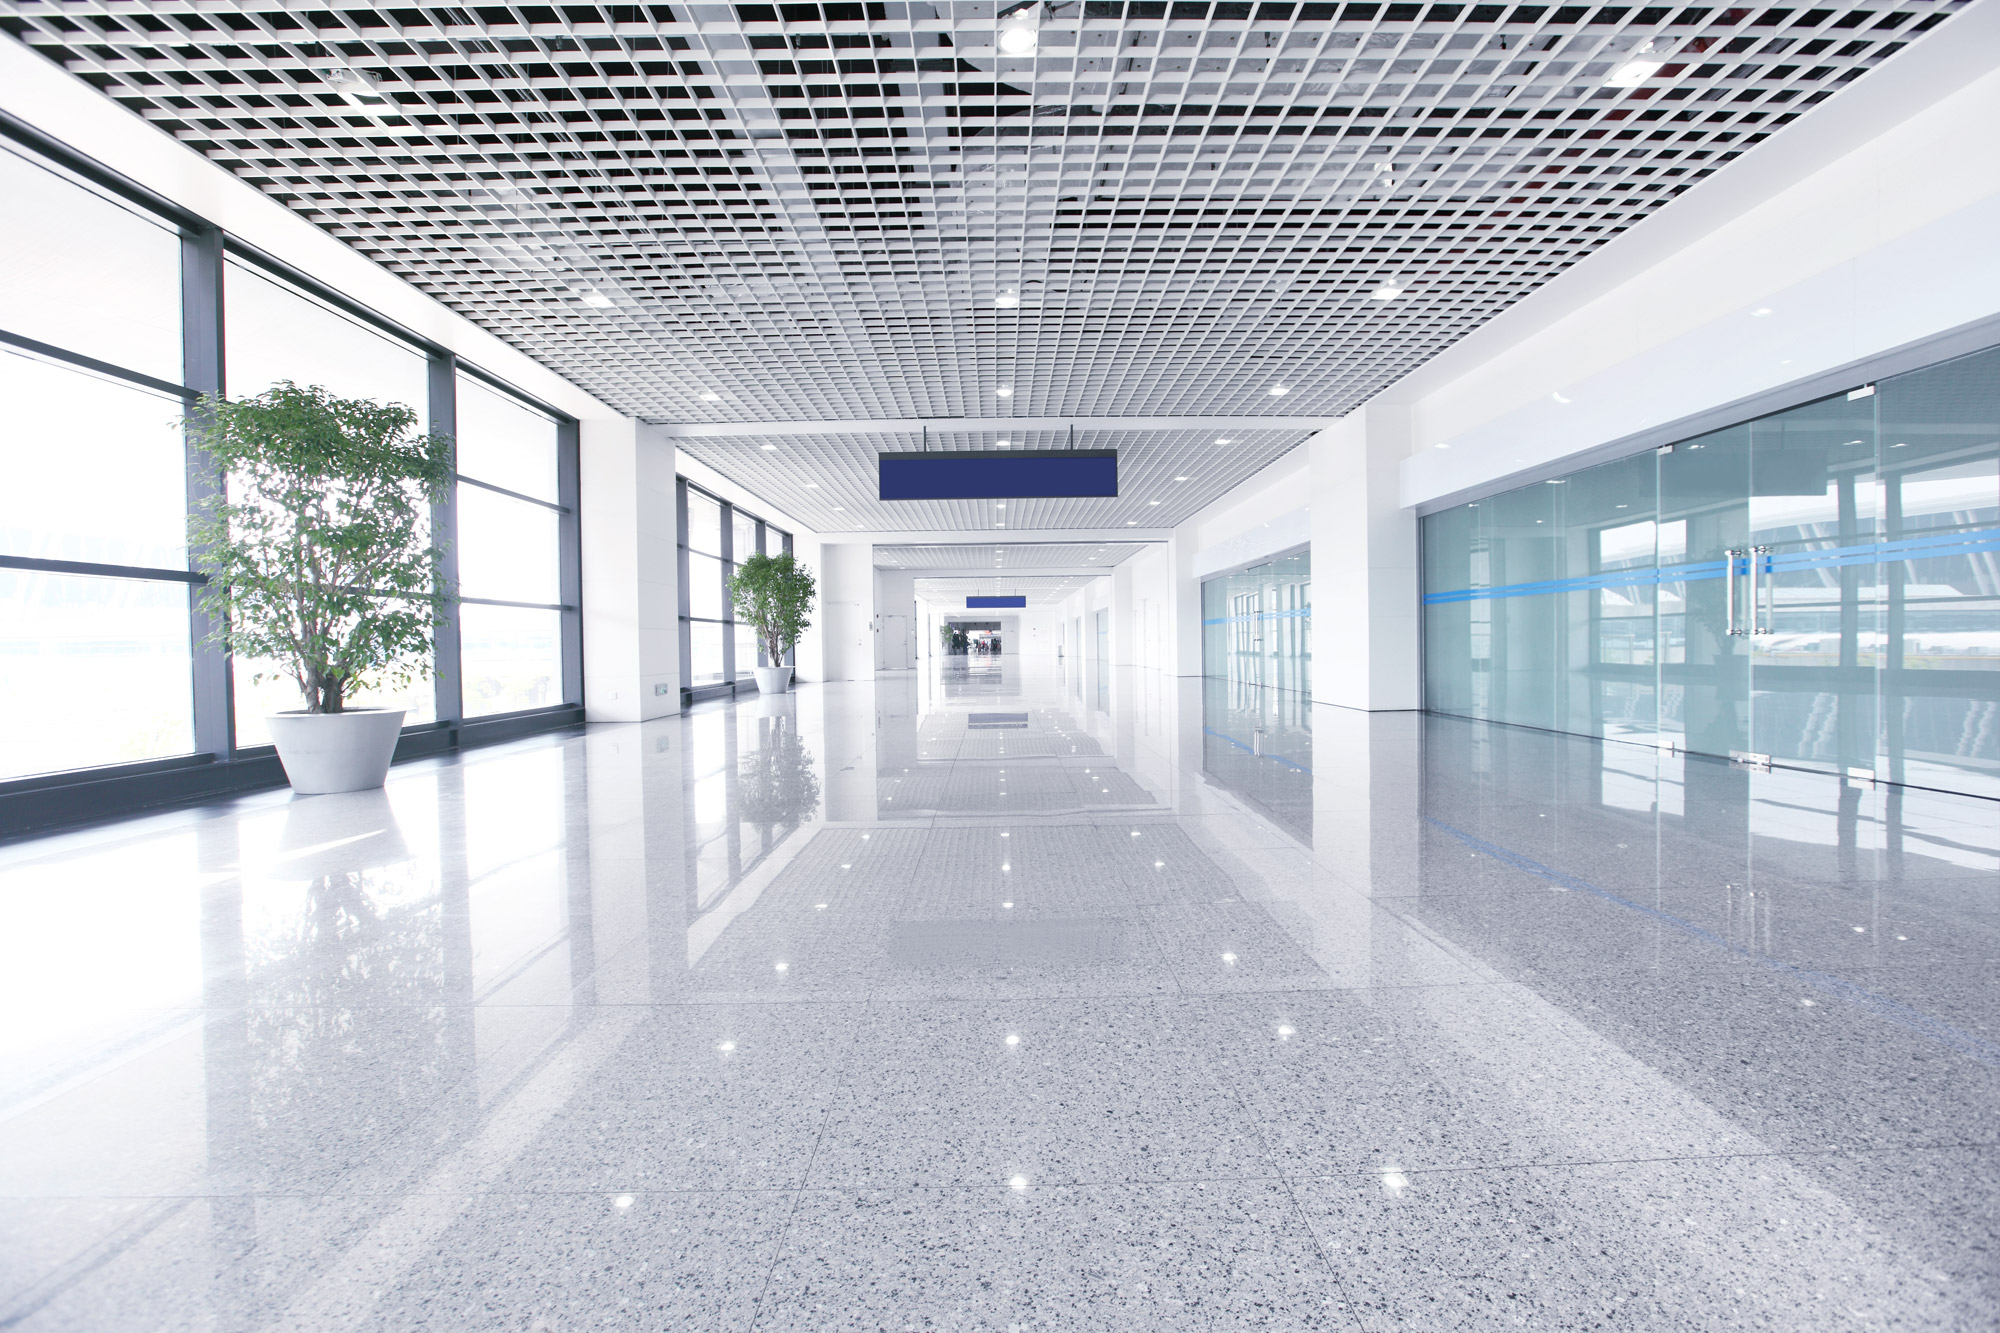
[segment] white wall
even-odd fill
[[[909,639],[908,655],[904,660],[888,661],[892,638],[886,634],[876,634],[877,669],[906,670],[914,666],[919,649],[918,638],[922,631],[915,594],[915,576],[907,571],[876,569],[875,574],[875,615],[879,617],[902,616]]]

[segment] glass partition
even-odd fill
[[[1309,550],[1300,549],[1240,571],[1203,581],[1203,676],[1244,684],[1309,694],[1311,649],[1311,575]]]
[[[1423,518],[1426,706],[1432,710],[1829,772],[1858,772],[1916,785],[2000,797],[2000,347],[1892,378],[1632,457],[1459,505]]]

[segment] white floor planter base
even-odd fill
[[[390,767],[405,715],[404,711],[367,709],[332,714],[284,713],[268,717],[269,730],[293,790],[305,794],[323,794],[371,789],[382,786]]]
[[[778,667],[757,667],[753,670],[760,694],[768,696],[786,693],[793,670],[789,665]]]

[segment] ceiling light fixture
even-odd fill
[[[1038,44],[1038,27],[1043,5],[1036,3],[1020,8],[1002,18],[1002,24],[996,39],[999,52],[1012,56],[1025,56],[1034,53]]]
[[[1233,439],[1229,437],[1217,437],[1214,442],[1217,445],[1226,445],[1233,443]]]
[[[1014,391],[1011,386],[999,386],[994,391],[998,397],[1011,397]]]
[[[1404,288],[1396,282],[1392,280],[1385,282],[1371,293],[1372,299],[1380,301],[1392,300],[1404,294]]]
[[[1271,386],[1268,392],[1271,396],[1281,396],[1289,392],[1288,386],[1280,384]]]
[[[1173,478],[1176,483],[1190,481],[1190,476],[1181,475]]]
[[[998,295],[995,299],[996,307],[1002,309],[1011,309],[1018,308],[1020,304],[1020,299],[1015,289],[1010,287]]]
[[[343,100],[354,106],[376,114],[400,114],[396,104],[380,90],[375,79],[363,71],[342,65],[321,72],[323,81],[334,89]]]
[[[702,401],[711,402],[721,401],[721,395],[713,391],[704,391],[700,396]]]
[[[766,443],[761,446],[762,451],[775,451],[777,448],[776,444]]]
[[[1667,54],[1665,45],[1657,41],[1647,41],[1634,51],[1633,58],[1614,67],[1606,79],[1604,86],[1624,88],[1638,87],[1659,71],[1665,63],[1663,59],[1655,58]]]

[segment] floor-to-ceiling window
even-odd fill
[[[757,666],[771,665],[752,626],[737,621],[728,586],[739,563],[754,554],[780,555],[792,552],[792,535],[681,478],[678,484],[681,598],[679,622],[684,704],[741,688],[755,689],[753,671]],[[793,665],[795,651],[789,649],[780,665]]]
[[[356,695],[353,702],[404,708],[409,726],[449,744],[463,721],[581,704],[581,643],[575,522],[575,427],[343,296],[236,243],[211,225],[50,144],[0,141],[0,384],[12,422],[0,445],[0,778],[9,794],[90,776],[157,778],[157,768],[260,758],[270,712],[298,706],[295,687],[277,664],[236,660],[207,642],[185,535],[190,500],[225,482],[188,445],[179,419],[196,393],[249,397],[283,380],[407,406],[457,440],[461,485],[432,519],[451,552],[466,601],[438,641],[432,681]]]
[[[0,441],[0,779],[177,756],[195,750],[189,598],[185,534],[188,476],[178,419],[184,400],[180,231],[172,223],[30,157],[0,147],[0,386],[9,421]]]
[[[1862,771],[1892,781],[2000,797],[2000,347],[1894,377],[1645,453],[1462,504],[1423,518],[1426,706],[1433,710],[1828,771]]]

